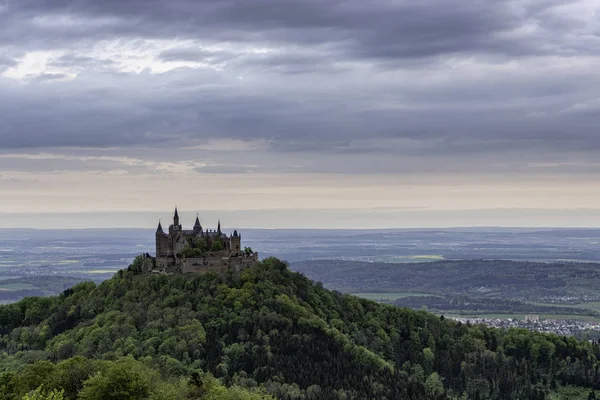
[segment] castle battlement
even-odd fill
[[[220,220],[216,230],[203,229],[198,216],[192,230],[184,230],[180,224],[178,212],[176,207],[172,224],[168,227],[168,233],[165,233],[160,222],[156,231],[156,256],[145,263],[145,271],[157,273],[179,273],[224,272],[231,270],[238,272],[258,262],[258,254],[248,248],[241,248],[241,235],[236,230],[230,235],[222,233]]]

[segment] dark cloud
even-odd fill
[[[255,1],[215,0],[41,1],[25,0],[10,3],[0,15],[0,55],[4,48],[9,56],[0,56],[0,73],[18,64],[27,52],[38,50],[56,51],[48,57],[44,71],[32,72],[26,84],[14,85],[10,77],[0,78],[0,148],[140,146],[175,147],[210,139],[266,140],[272,153],[321,153],[351,158],[358,154],[439,157],[467,157],[514,153],[527,157],[569,152],[590,154],[600,149],[596,128],[600,115],[598,66],[592,56],[599,50],[596,26],[586,15],[588,8],[563,9],[585,3],[533,0],[464,1],[460,0],[386,1],[259,0]],[[157,61],[186,65],[163,72],[127,68],[122,65],[137,62],[155,46]],[[145,43],[144,39],[170,39],[166,46]],[[228,166],[202,168],[228,172]],[[348,170],[361,170],[359,163]]]
[[[18,65],[17,61],[4,55],[0,54],[0,74],[11,67]]]
[[[16,60],[0,54],[0,67],[10,67],[14,66],[18,64]]]
[[[34,80],[38,82],[51,81],[64,79],[70,77],[66,74],[60,73],[41,73],[43,74],[36,75],[34,79]]]
[[[144,37],[165,38],[184,37],[217,42],[222,41],[314,45],[330,43],[337,54],[353,58],[375,58],[379,59],[425,57],[464,52],[496,53],[517,55],[546,52],[551,50],[577,48],[578,42],[565,43],[563,35],[579,22],[573,16],[550,13],[549,9],[559,2],[547,1],[494,1],[428,0],[416,2],[393,2],[382,0],[366,2],[355,0],[328,2],[317,0],[259,0],[250,2],[233,0],[175,0],[167,2],[161,0],[97,1],[56,0],[51,2],[30,1],[10,2],[6,15],[14,22],[0,26],[0,40],[10,44],[16,41],[35,47],[58,46],[62,43],[83,40],[122,37]],[[535,24],[539,30],[524,37],[501,35],[523,27],[528,24]]]

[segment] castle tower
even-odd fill
[[[165,255],[167,251],[166,247],[167,243],[167,236],[164,232],[160,220],[155,234],[156,256],[157,257],[161,257]]]
[[[182,229],[182,225],[181,227],[180,222],[177,208],[176,206],[173,219],[173,223],[169,228],[169,234],[171,234],[173,232],[181,231]]]
[[[234,232],[231,238],[231,251],[232,251],[236,252],[241,251],[241,235],[238,234],[237,230],[234,230]]]
[[[195,234],[202,233],[202,227],[199,220],[198,215],[197,215],[195,223],[193,227],[193,230]]]
[[[218,224],[217,233],[220,238],[221,235],[221,226],[220,221],[219,219]]]

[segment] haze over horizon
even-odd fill
[[[233,0],[114,1],[72,0],[0,0],[0,228],[103,227],[154,227],[158,218],[168,222],[175,204],[190,219],[198,212],[209,227],[220,217],[226,226],[270,228],[391,228],[471,226],[600,227],[600,75],[599,0],[554,1],[546,0],[461,1],[457,0],[393,1],[259,0],[245,3]]]

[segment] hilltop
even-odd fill
[[[137,259],[132,265],[101,284],[81,283],[52,298],[32,297],[0,308],[0,361],[0,398],[17,399],[41,386],[40,391],[63,390],[66,399],[170,399],[269,398],[268,394],[281,399],[441,399],[446,398],[501,399],[520,398],[541,399],[558,396],[566,390],[587,397],[592,389],[600,387],[600,352],[596,344],[562,337],[519,330],[502,331],[486,327],[461,324],[427,313],[377,303],[325,289],[301,274],[290,271],[286,264],[276,259],[268,259],[237,274],[148,275],[142,273],[142,259]]]

